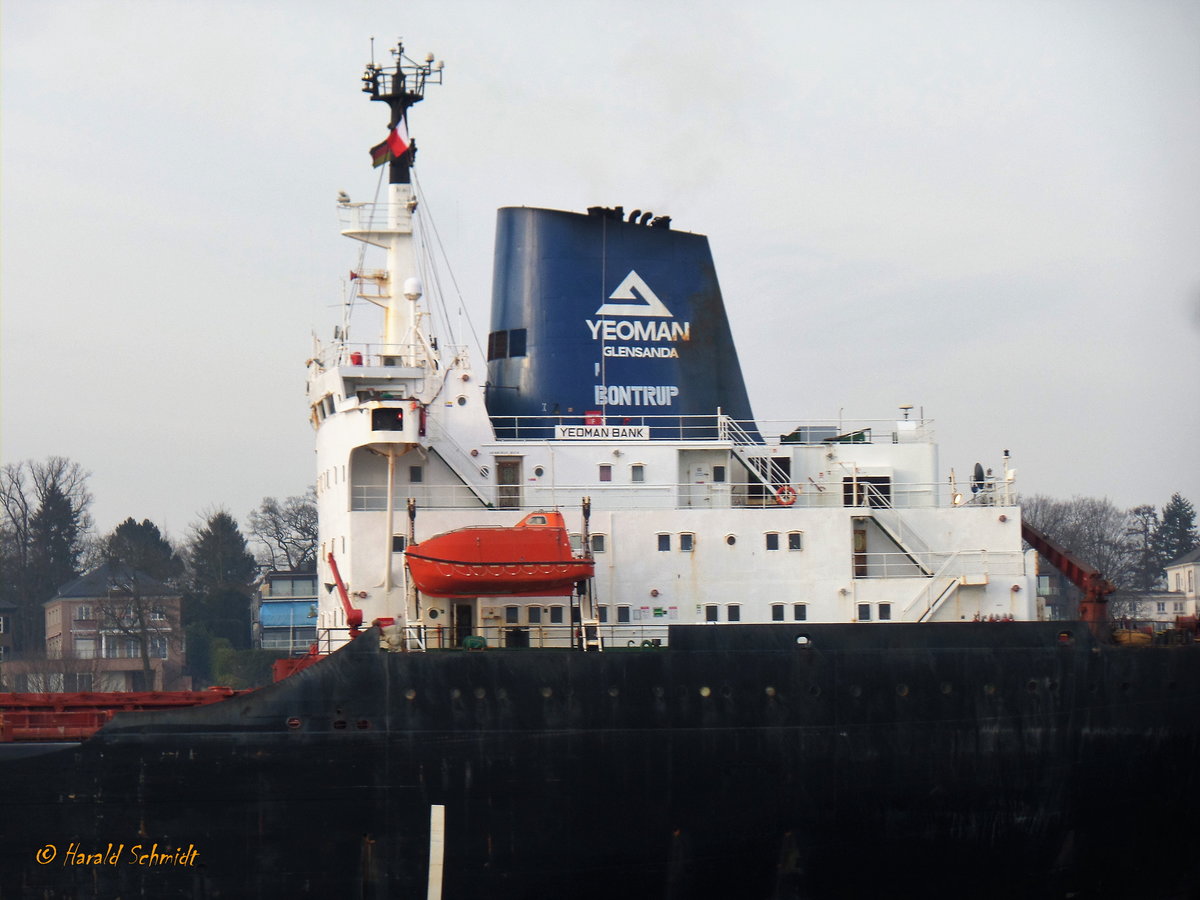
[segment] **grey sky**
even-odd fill
[[[336,191],[369,200],[377,183],[366,150],[383,137],[387,113],[357,90],[372,34],[380,58],[400,35],[416,57],[430,50],[446,61],[446,82],[413,111],[409,128],[421,147],[418,173],[478,334],[487,331],[495,208],[507,204],[568,208],[622,204],[672,215],[676,227],[709,234],[756,415],[769,418],[887,417],[909,402],[937,421],[943,471],[995,464],[1008,447],[1025,493],[1107,496],[1119,505],[1164,504],[1174,490],[1200,501],[1200,5],[1184,0],[989,2],[618,2],[94,2],[6,0],[3,15],[3,461],[66,454],[91,471],[98,528],[147,516],[178,537],[214,505],[242,518],[263,496],[300,494],[312,478],[313,454],[302,383],[313,330],[328,338],[356,247],[336,234]]]

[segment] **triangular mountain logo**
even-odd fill
[[[596,311],[595,315],[619,316],[674,317],[670,311],[635,271],[631,271],[609,297],[610,301],[616,300],[635,301],[624,303],[605,303]]]

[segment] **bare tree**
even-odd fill
[[[44,638],[41,604],[52,596],[55,590],[78,574],[78,564],[91,527],[88,509],[93,498],[87,488],[88,473],[77,463],[56,455],[40,462],[30,460],[4,465],[0,473],[0,598],[18,609],[15,624],[18,650],[37,653]]]
[[[316,497],[315,488],[311,488],[303,495],[289,497],[281,503],[274,497],[264,498],[258,509],[247,516],[248,530],[259,542],[258,561],[277,570],[302,571],[315,571],[318,541]]]

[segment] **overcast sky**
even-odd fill
[[[619,204],[672,215],[676,227],[709,235],[755,413],[763,419],[884,418],[910,403],[936,421],[943,471],[998,464],[1009,448],[1024,493],[1107,496],[1120,506],[1165,504],[1175,490],[1200,504],[1200,12],[1195,0],[652,2],[477,2],[5,0],[2,8],[3,148],[3,461],[66,455],[90,470],[97,528],[105,532],[126,517],[149,518],[178,538],[215,506],[243,518],[263,497],[302,494],[315,475],[303,385],[313,330],[328,338],[357,245],[337,235],[336,191],[370,200],[377,181],[366,150],[384,137],[387,111],[358,91],[373,35],[379,60],[401,35],[412,55],[445,59],[445,82],[411,113],[410,130],[421,146],[418,173],[447,251],[476,332],[487,331],[495,208],[512,204],[572,209]]]

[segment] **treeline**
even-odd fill
[[[182,599],[181,632],[186,633],[190,672],[200,684],[213,676],[211,662],[226,650],[239,651],[250,647],[251,606],[260,569],[315,571],[317,536],[315,492],[282,500],[267,498],[245,518],[251,542],[232,515],[222,508],[204,512],[183,541],[175,544],[152,520],[129,517],[108,534],[96,535],[89,511],[93,498],[87,486],[89,475],[78,463],[59,456],[44,460],[5,464],[0,472],[0,603],[11,610],[16,653],[33,657],[44,651],[45,629],[43,603],[80,575],[106,564],[111,572],[140,572],[178,592]],[[126,578],[122,586],[136,604],[140,590]]]
[[[1059,500],[1040,495],[1019,498],[1023,516],[1026,521],[1099,571],[1119,589],[1127,591],[1150,591],[1166,587],[1164,567],[1200,546],[1195,508],[1189,500],[1176,492],[1161,510],[1147,504],[1122,510],[1107,499],[1084,497]]]

